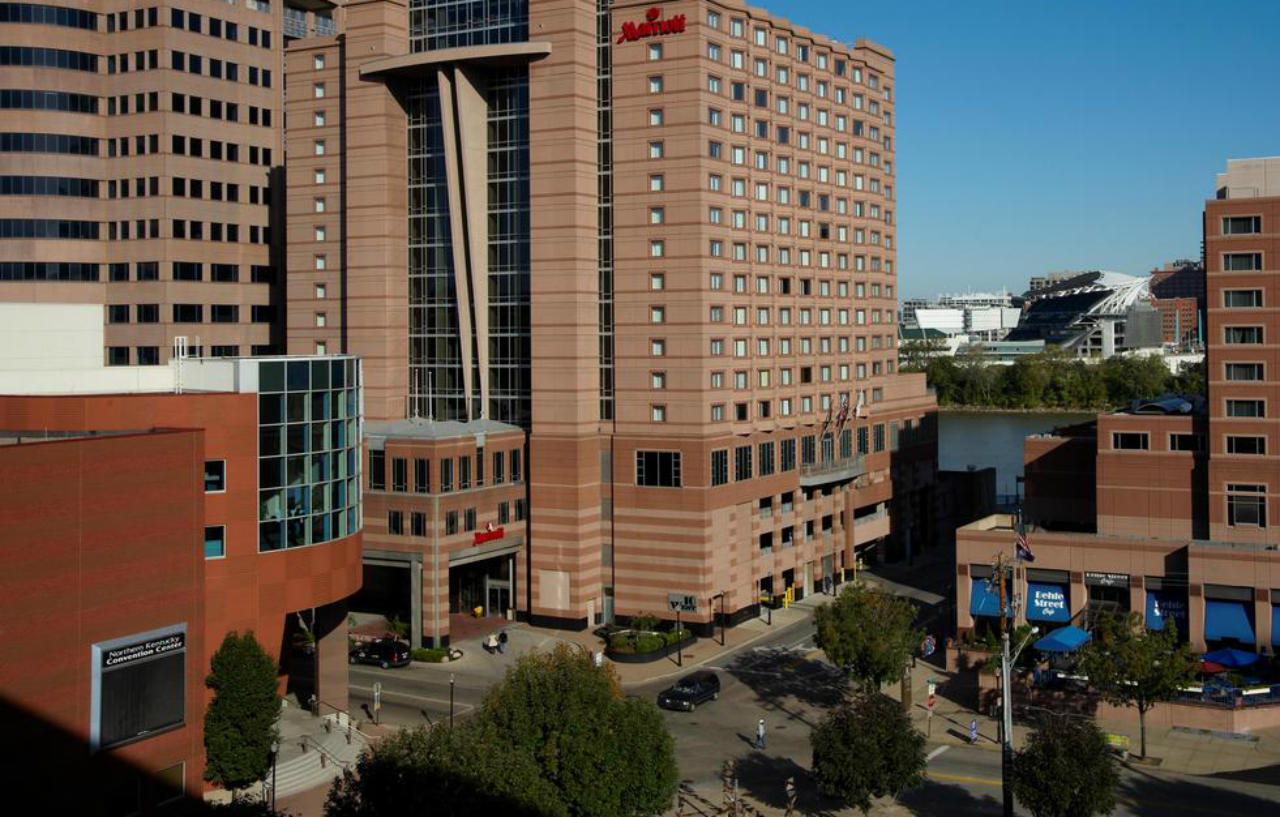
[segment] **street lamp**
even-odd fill
[[[452,730],[454,723],[454,705],[455,683],[455,676],[451,672],[450,679],[450,708],[449,719],[450,727]]]
[[[681,625],[681,614],[679,608],[676,611],[676,626],[677,648],[677,665],[682,667],[682,641],[680,637]]]
[[[1010,657],[1010,641],[1007,629],[1002,633],[1002,772],[1003,810],[1005,817],[1013,817],[1013,795],[1010,783],[1012,764],[1012,707],[1010,682],[1011,674],[1011,663],[1016,660],[1031,638],[1039,633],[1039,627],[1033,627]]]
[[[276,776],[277,765],[279,748],[280,748],[278,739],[274,739],[271,745],[272,762],[271,808],[274,814],[276,807],[276,785],[277,781]]]

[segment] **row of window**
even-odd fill
[[[849,325],[850,310],[846,308],[831,309],[827,307],[811,308],[778,307],[776,313],[778,326],[791,326],[793,321],[802,327],[815,324],[826,326],[833,325],[832,316],[836,325]],[[708,320],[711,324],[728,322],[740,326],[752,325],[749,308],[743,306],[733,307],[727,311],[724,305],[713,305],[708,308]],[[896,313],[890,309],[857,309],[852,312],[856,325],[866,325],[870,313],[870,324],[892,323]],[[771,326],[772,307],[755,307],[754,326]],[[665,323],[666,311],[665,306],[650,306],[650,323],[657,324]]]
[[[74,177],[42,176],[0,176],[0,195],[29,195],[98,198],[100,184],[98,180]]]
[[[1225,436],[1225,449],[1227,454],[1256,455],[1266,455],[1266,437],[1259,435],[1229,435]],[[1118,450],[1150,450],[1149,432],[1113,432],[1112,447]],[[1197,452],[1202,451],[1204,442],[1202,435],[1189,433],[1170,433],[1169,438],[1169,450]],[[1248,401],[1258,403],[1262,401]]]
[[[204,323],[204,305],[175,303],[172,307],[172,323]],[[239,323],[240,306],[232,304],[214,304],[209,306],[210,323]],[[135,304],[134,309],[136,317],[135,322],[141,324],[159,322],[160,312],[160,304]],[[130,323],[130,304],[112,304],[107,306],[107,322],[113,324]],[[275,318],[275,307],[268,305],[252,305],[251,310],[251,322],[256,323],[271,323]]]
[[[171,149],[173,154],[201,158],[205,157],[205,139],[198,137],[191,137],[176,134],[172,135]],[[208,159],[236,162],[240,161],[240,147],[237,143],[208,139]],[[248,164],[270,166],[272,162],[273,148],[248,145]]]
[[[475,487],[485,485],[485,451],[482,447],[472,456],[441,458],[437,461],[438,492],[446,493],[456,490],[466,490]],[[504,484],[509,479],[512,483],[520,482],[523,476],[521,448],[492,452],[491,485]],[[381,450],[371,450],[369,454],[369,490],[388,491],[386,454]],[[416,493],[432,493],[432,468],[431,459],[414,458],[412,462],[413,474],[412,490]],[[410,490],[408,458],[392,457],[391,462],[390,492],[404,493]]]
[[[72,262],[20,262],[6,261],[0,263],[0,281],[99,281],[99,264]]]
[[[792,349],[798,349],[798,354],[805,355],[813,354],[812,338],[806,337],[799,338],[799,345],[795,344],[792,337],[782,337],[776,338],[760,337],[756,339],[755,357],[775,358],[774,343],[776,339],[776,356],[789,356],[796,353]],[[732,356],[736,358],[752,357],[749,338],[732,339]],[[667,353],[667,340],[663,338],[650,338],[649,343],[649,353],[651,357],[665,357]],[[709,355],[713,357],[726,357],[726,343],[724,338],[712,338],[709,342]],[[1229,377],[1228,379],[1246,379]]]
[[[58,6],[30,3],[2,3],[0,7],[0,23],[18,23],[51,25],[97,31],[98,26],[98,15],[94,12],[63,6]]]
[[[410,528],[406,533],[404,512],[399,510],[388,510],[387,530],[389,535],[408,535],[416,537],[428,536],[427,515],[422,512],[409,512]],[[524,521],[526,514],[525,500],[517,497],[514,501],[514,518],[512,512],[512,503],[505,501],[497,503],[497,525],[508,525],[513,519],[517,522]],[[460,533],[460,515],[458,510],[447,510],[444,514],[444,535],[454,535]],[[477,512],[475,508],[467,508],[461,512],[461,532],[472,532],[477,530]]]
[[[767,296],[773,291],[771,281],[776,282],[776,295],[797,295],[808,297],[815,295],[815,279],[805,277],[799,278],[793,293],[793,278],[788,275],[773,276],[762,274],[755,276],[755,293]],[[732,290],[736,293],[749,293],[749,275],[735,273],[732,277]],[[720,291],[725,290],[725,273],[711,272],[709,279],[709,290]],[[828,279],[817,279],[816,296],[823,297],[832,297],[832,281]],[[656,291],[665,289],[665,275],[661,273],[650,273],[650,289]],[[847,298],[849,294],[848,282],[836,280],[835,297]],[[865,298],[867,292],[865,282],[854,282],[854,297]],[[886,282],[883,286],[883,298],[890,299],[894,298],[894,286]],[[870,297],[881,298],[881,284],[872,282],[870,286]]]
[[[802,76],[797,78],[797,87],[805,93],[816,89],[819,99],[832,98],[837,105],[846,105],[854,111],[864,111],[873,116],[879,116],[886,125],[891,124],[892,118],[887,108],[882,111],[880,102],[872,97],[868,103],[862,93],[850,93],[843,85],[832,88],[821,81],[816,88],[811,90],[807,77]],[[746,82],[729,80],[727,96],[731,101],[747,103],[749,89],[752,107],[769,110],[771,94],[779,114],[792,115],[791,104],[792,98],[759,86],[749,88]],[[707,74],[707,92],[718,95],[726,95],[726,84],[720,75]],[[788,87],[791,82],[791,68],[780,64],[776,69],[776,83]],[[797,97],[795,114],[802,122],[810,119],[810,103]],[[663,76],[649,77],[648,87],[650,93],[661,93],[664,89]],[[836,129],[843,132],[848,130],[849,115],[837,112],[834,118],[837,122]],[[832,118],[828,108],[818,108],[818,123],[827,128]],[[712,43],[707,50],[718,61],[720,53],[719,47]]]
[[[241,241],[241,225],[219,222],[206,222],[198,220],[172,219],[170,238],[198,241],[237,243]],[[107,222],[107,240],[141,240],[161,238],[161,219],[137,219],[132,221],[124,220]],[[248,244],[269,244],[271,240],[271,230],[269,226],[250,225],[248,229]],[[94,222],[82,222],[93,225],[92,235],[75,235],[13,236],[5,235],[0,226],[0,238],[15,237],[98,238],[98,224]]]
[[[133,362],[137,365],[160,365],[160,348],[156,346],[139,346],[133,348]],[[112,366],[131,366],[131,348],[127,346],[108,346],[106,352],[106,364]],[[211,345],[208,349],[210,357],[241,357],[241,347],[237,345]],[[255,344],[250,347],[250,354],[254,356],[270,356],[280,354],[281,350],[270,344],[259,345]],[[189,355],[196,358],[205,356],[205,347],[201,345],[188,346]]]
[[[793,125],[774,124],[769,120],[730,111],[727,120],[727,129],[736,134],[749,134],[758,139],[771,140],[782,146],[793,144],[792,136],[794,131],[796,148],[803,150],[813,150],[822,155],[832,155],[834,145],[836,157],[844,159],[849,157],[849,145],[845,142],[831,140],[829,136],[804,130],[796,130]],[[863,120],[855,119],[851,121],[840,115],[831,118],[824,109],[819,109],[814,123],[819,127],[829,128],[841,133],[849,132],[854,138],[864,138],[888,152],[892,151],[892,136],[882,136],[878,126],[864,126]],[[718,128],[726,128],[726,113],[720,108],[708,107],[707,125]],[[663,108],[650,110],[650,125],[663,125]],[[780,113],[791,115],[791,106],[789,98],[778,97]],[[799,121],[810,121],[810,113],[807,105],[800,103]],[[885,173],[892,176],[892,161],[886,156],[882,165]],[[875,159],[873,166],[881,166],[879,153],[870,152]]]
[[[99,110],[99,97],[91,95],[58,91],[19,89],[0,89],[0,109],[48,110],[90,114],[97,114]]]
[[[84,52],[44,47],[10,46],[0,46],[0,66],[43,67],[90,72],[96,72],[98,68],[98,59],[97,55]]]
[[[239,24],[209,16],[202,22],[202,14],[175,8],[171,9],[170,24],[173,29],[184,29],[193,33],[204,33],[212,37],[239,42]],[[272,36],[271,31],[246,25],[248,44],[266,49],[271,49]],[[249,3],[251,8],[256,6],[258,10],[270,12],[270,3]],[[156,26],[154,9],[148,9],[150,25]],[[111,31],[111,21],[108,17],[108,30]],[[125,30],[123,21],[120,30]]]
[[[99,139],[92,137],[66,134],[5,132],[0,134],[0,152],[48,153],[91,156],[97,156],[99,151]]]
[[[173,261],[171,267],[171,281],[204,281],[205,265],[201,262]],[[214,282],[237,282],[240,278],[240,266],[236,264],[212,263],[209,266],[209,281]],[[159,262],[134,262],[134,281],[160,281]],[[250,279],[252,283],[272,283],[275,279],[274,268],[268,265],[251,265],[251,275]],[[126,263],[111,263],[109,267],[109,280],[113,282],[126,282],[130,280],[130,265]]]
[[[0,239],[86,239],[95,240],[99,238],[100,224],[93,221],[54,219],[9,219],[0,219]]]
[[[240,104],[233,102],[226,102],[211,98],[206,101],[203,97],[176,92],[172,94],[171,105],[173,112],[204,117],[207,103],[207,114],[210,118],[233,122],[240,122]],[[268,108],[248,105],[248,124],[268,127],[272,126],[272,110]],[[128,113],[126,109],[121,113]]]
[[[240,65],[235,62],[175,50],[170,52],[170,67],[174,70],[238,83],[240,76]],[[248,84],[268,88],[272,88],[272,70],[250,65],[246,72]]]
[[[113,179],[107,181],[107,199],[115,199],[140,198],[160,195],[160,176],[134,178],[132,186],[127,179],[117,181]],[[171,187],[171,195],[201,199],[206,198],[204,180],[174,177]],[[240,184],[218,181],[209,181],[207,199],[217,201],[240,202]],[[270,204],[270,190],[268,186],[247,185],[249,194],[248,204]]]
[[[833,199],[829,194],[819,192],[815,197],[809,189],[797,190],[793,201],[792,188],[786,185],[774,185],[777,204],[811,209],[815,208],[822,212],[831,212]],[[865,189],[872,193],[881,193],[880,180],[875,177],[865,178],[859,173],[852,176],[852,189],[858,191]],[[728,195],[739,198],[748,198],[749,185],[747,178],[731,177]],[[751,190],[751,197],[760,202],[770,202],[770,182],[756,182]],[[708,176],[708,191],[716,193],[727,192],[722,174],[713,173]],[[848,200],[842,197],[835,197],[835,212],[839,214],[849,214]],[[885,184],[883,192],[885,198],[892,199],[892,187]],[[661,190],[662,183],[654,181],[651,176],[650,183],[651,191],[657,184]]]
[[[778,410],[777,415],[781,417],[793,417],[797,415],[795,398],[785,397],[777,401]],[[747,402],[738,402],[733,404],[733,418],[735,422],[747,422],[751,420],[751,404]],[[857,389],[857,398],[860,403],[866,403],[869,399],[872,404],[883,400],[883,389],[876,387],[869,390]],[[755,403],[755,416],[759,419],[767,419],[774,416],[772,400],[760,400]],[[831,415],[837,402],[832,394],[820,394],[817,405],[821,411]],[[722,422],[726,420],[726,405],[722,403],[713,403],[710,407],[710,421],[715,422]],[[799,414],[813,414],[815,407],[813,395],[804,395],[799,398]],[[847,391],[841,398],[848,399]]]

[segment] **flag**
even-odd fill
[[[1016,558],[1023,561],[1032,562],[1036,559],[1029,546],[1025,533],[1020,526],[1016,541]]]

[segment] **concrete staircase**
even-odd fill
[[[344,768],[354,768],[355,762],[368,746],[368,738],[354,729],[349,729],[346,715],[331,715],[320,718],[307,717],[307,721],[292,720],[287,724],[282,722],[280,758],[274,772],[277,799],[283,797],[330,783],[341,775]],[[271,776],[265,781],[269,792]]]

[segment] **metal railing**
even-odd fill
[[[347,711],[339,708],[327,702],[320,700],[317,705],[315,714],[324,720],[323,727],[327,733],[332,733],[334,726],[345,731],[347,743],[351,744],[355,735],[359,735],[364,741],[366,745],[373,745],[375,738],[359,729],[357,725],[358,721]],[[345,727],[335,716],[345,718],[346,722]],[[323,715],[325,709],[332,710],[333,715]]]
[[[340,768],[345,770],[350,767],[350,763],[342,760],[328,750],[318,741],[310,735],[303,735],[299,740],[299,744],[303,754],[306,754],[309,746],[316,749],[319,753],[321,768],[327,768],[327,763],[332,762]]]
[[[866,473],[864,459],[860,454],[849,457],[831,460],[824,460],[800,466],[800,481],[802,485],[809,485],[845,479],[851,479]]]
[[[1273,684],[1241,688],[1222,685],[1209,685],[1181,688],[1173,701],[1180,703],[1191,703],[1229,709],[1247,708],[1252,706],[1275,705],[1280,704],[1280,684]]]

